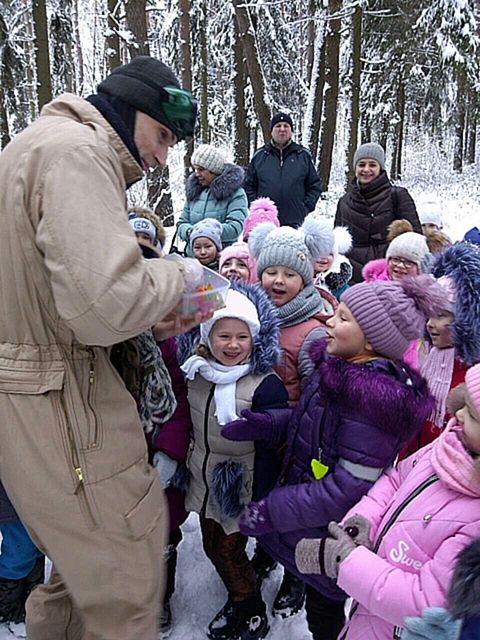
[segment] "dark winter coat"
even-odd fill
[[[206,218],[214,218],[222,224],[222,246],[228,246],[237,240],[243,228],[243,222],[248,212],[247,198],[242,185],[244,178],[244,170],[237,165],[226,163],[222,173],[214,179],[209,186],[203,186],[193,172],[186,181],[186,201],[182,214],[178,220],[177,227],[178,236],[187,243],[190,231],[195,224]]]
[[[353,282],[362,282],[362,267],[371,260],[384,258],[388,244],[387,240],[388,226],[396,219],[404,218],[410,222],[415,232],[422,233],[422,229],[416,210],[414,202],[407,190],[401,187],[393,187],[386,174],[383,170],[379,176],[367,184],[359,184],[355,178],[349,191],[338,202],[334,226],[347,226],[352,236],[353,245],[348,255],[354,269]]]
[[[480,539],[477,539],[467,547],[459,554],[450,588],[448,602],[450,611],[454,617],[464,619],[459,640],[478,640],[480,636]]]
[[[192,430],[189,404],[187,398],[187,387],[182,373],[177,362],[176,351],[176,342],[174,338],[170,338],[159,343],[164,361],[170,375],[172,386],[177,403],[177,407],[171,418],[152,434],[146,434],[149,447],[149,455],[150,461],[157,451],[162,451],[171,458],[181,463],[185,460]],[[171,532],[183,523],[188,515],[184,507],[185,493],[169,485],[165,492],[168,502]]]
[[[248,168],[244,186],[249,203],[260,197],[269,197],[274,201],[279,211],[278,215],[281,225],[288,225],[294,227],[300,227],[307,213],[314,210],[322,190],[320,179],[314,167],[310,153],[299,144],[292,142],[283,149],[279,149],[270,142],[258,150],[253,157]]]
[[[380,358],[362,363],[352,363],[342,359],[328,356],[325,351],[325,341],[318,341],[312,348],[311,354],[315,364],[315,370],[307,385],[293,414],[287,410],[272,413],[279,434],[288,427],[288,444],[281,475],[276,487],[267,497],[268,511],[275,528],[275,532],[258,538],[266,550],[287,568],[327,597],[340,600],[346,596],[330,578],[317,575],[300,575],[296,568],[294,557],[296,542],[305,537],[326,537],[328,523],[333,520],[340,521],[348,510],[366,494],[383,471],[391,465],[401,448],[420,428],[434,404],[423,378],[403,364]],[[321,479],[315,479],[311,465],[313,458],[328,466],[328,473]]]
[[[6,492],[2,482],[0,480],[0,524],[5,523],[18,521],[19,519],[17,514]]]

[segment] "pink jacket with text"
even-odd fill
[[[480,535],[480,467],[464,447],[459,437],[460,431],[454,417],[443,433],[435,442],[419,451],[380,478],[370,491],[344,518],[360,513],[372,523],[370,539],[379,548],[376,553],[362,546],[356,548],[340,565],[338,585],[355,599],[350,619],[338,640],[392,640],[399,637],[405,616],[419,616],[425,607],[446,607],[446,597],[456,558],[460,550]]]

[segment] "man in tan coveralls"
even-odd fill
[[[45,106],[38,120],[11,141],[0,156],[0,476],[18,513],[38,547],[54,561],[50,582],[35,589],[27,603],[27,631],[29,640],[155,640],[163,580],[163,551],[167,517],[162,490],[155,470],[147,464],[145,441],[135,403],[109,361],[108,346],[139,334],[167,316],[177,307],[193,265],[143,258],[127,219],[125,189],[142,177],[144,168],[165,163],[169,147],[193,131],[196,103],[179,85],[169,68],[153,58],[140,57],[114,71],[87,100],[66,93]]]

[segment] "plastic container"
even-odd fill
[[[230,285],[230,281],[225,277],[206,267],[203,267],[204,277],[203,287],[207,290],[192,292],[185,292],[182,298],[182,314],[189,315],[193,315],[199,312],[205,314],[209,312],[218,310],[226,306],[226,295]]]

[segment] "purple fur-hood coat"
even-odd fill
[[[391,466],[400,450],[420,429],[433,407],[433,402],[424,379],[405,364],[381,358],[363,362],[352,362],[326,355],[325,340],[312,344],[311,356],[316,368],[303,392],[296,408],[269,412],[273,416],[277,434],[288,430],[288,442],[282,472],[276,486],[267,497],[267,508],[275,529],[272,533],[259,537],[259,541],[270,554],[290,570],[327,597],[340,600],[346,597],[331,579],[318,575],[300,575],[296,568],[294,557],[297,542],[304,537],[316,538],[328,535],[327,526],[330,521],[340,521],[348,510],[366,494],[384,470]],[[312,458],[329,467],[326,476],[316,480],[312,468]]]

